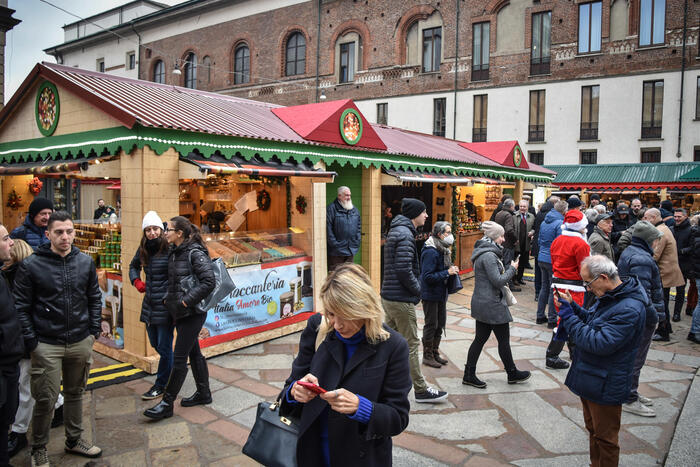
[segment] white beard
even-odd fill
[[[352,210],[353,206],[352,201],[350,200],[346,202],[340,201],[339,202],[344,209],[348,210]]]

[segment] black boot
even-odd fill
[[[677,322],[681,321],[681,317],[680,312],[675,312],[673,315],[672,320],[673,322]]]
[[[532,374],[528,371],[521,371],[516,368],[512,368],[507,370],[508,380],[508,384],[515,384],[523,382],[529,379]]]
[[[481,380],[477,378],[476,373],[476,367],[465,366],[464,374],[462,384],[471,386],[482,389],[486,388],[487,384]]]
[[[546,351],[546,367],[553,369],[565,369],[569,367],[569,363],[563,360],[559,356],[563,349],[565,342],[556,340],[553,337]]]
[[[181,399],[181,406],[186,407],[199,405],[210,404],[212,400],[209,384],[209,375],[207,363],[204,356],[200,356],[191,362],[191,366],[196,385],[196,391],[192,396]]]
[[[546,367],[552,369],[565,369],[569,368],[570,364],[567,362],[558,357],[547,357],[546,360]]]
[[[26,433],[20,433],[11,431],[8,436],[8,443],[7,447],[8,451],[8,457],[11,458],[27,446],[28,444]]]
[[[174,369],[172,371],[161,400],[157,405],[143,412],[146,417],[157,420],[172,417],[174,404],[177,396],[187,375],[187,369]]]
[[[445,359],[440,356],[439,351],[439,347],[441,340],[441,336],[439,335],[434,339],[433,344],[433,357],[435,361],[444,366],[448,364],[448,360]]]

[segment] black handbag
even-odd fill
[[[255,423],[241,452],[267,467],[297,467],[297,460],[296,455],[299,430],[299,420],[295,417],[280,415],[280,399],[274,402],[259,402]]]
[[[212,261],[212,267],[215,278],[215,286],[211,293],[201,301],[198,305],[202,311],[206,311],[212,308],[216,305],[235,289],[235,285],[229,274],[226,266],[221,258]],[[192,270],[191,257],[192,259],[192,249],[188,255],[189,275],[181,280],[181,285],[186,292],[197,286],[199,282]]]
[[[464,288],[463,287],[459,274],[455,274],[448,277],[447,288],[448,294],[453,294]]]

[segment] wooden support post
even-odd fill
[[[143,149],[135,149],[129,154],[121,153],[121,197],[122,253],[121,260],[124,285],[122,289],[123,302],[124,352],[129,355],[121,358],[149,371],[155,371],[156,353],[150,346],[144,324],[140,322],[142,295],[133,287],[129,285],[128,272],[128,265],[139,246],[143,234],[141,229],[143,217],[147,211],[154,210],[165,221],[179,214],[178,153],[172,148],[159,155],[146,145]]]
[[[380,279],[381,275],[381,226],[382,222],[381,201],[381,170],[373,166],[362,169],[362,237],[361,241],[362,261],[362,265],[368,272],[375,289],[379,292],[381,285]]]
[[[313,237],[311,254],[313,258],[313,275],[314,311],[320,311],[321,306],[320,297],[320,293],[321,287],[327,275],[327,250],[326,217],[326,183],[313,183],[312,192],[312,233]],[[317,169],[326,170],[326,164],[323,162],[319,162],[313,166]]]
[[[518,179],[515,183],[515,187],[513,197],[514,200],[516,205],[516,207],[522,198],[524,189],[524,183],[522,179]]]
[[[668,192],[667,188],[662,188],[660,191],[660,201],[664,201],[668,199],[669,199]]]

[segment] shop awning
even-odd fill
[[[683,181],[695,181],[700,182],[700,165],[698,165],[698,166],[686,173],[680,176],[679,179]]]
[[[323,178],[332,181],[337,174],[333,172],[323,171],[315,169],[308,161],[300,163],[291,158],[283,162],[278,159],[271,159],[266,161],[259,157],[255,157],[250,160],[246,160],[241,157],[233,156],[229,159],[219,154],[215,154],[210,157],[206,157],[198,153],[194,152],[180,158],[180,160],[193,164],[203,173],[212,174],[237,174],[253,176],[289,176]]]
[[[681,190],[697,190],[700,186],[700,181],[684,181],[681,176],[700,166],[699,162],[678,162],[674,163],[626,164],[566,165],[549,165],[545,167],[557,172],[557,176],[551,183],[563,189],[588,190],[658,190],[662,189]]]

